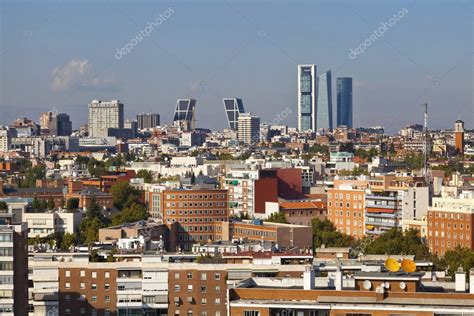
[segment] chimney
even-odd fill
[[[470,275],[469,288],[470,294],[474,294],[474,268],[471,268],[470,271]]]
[[[455,291],[458,292],[465,292],[466,290],[466,273],[464,272],[462,267],[459,267],[455,274]]]
[[[303,276],[303,286],[304,290],[311,290],[315,288],[315,276],[314,269],[310,266],[306,266],[305,269]]]
[[[335,278],[334,283],[336,291],[340,291],[342,290],[343,282],[343,274],[340,268],[341,267],[338,267],[336,272],[335,273]]]

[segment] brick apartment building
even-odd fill
[[[429,208],[427,218],[428,226],[428,240],[430,251],[438,255],[444,255],[447,250],[451,250],[459,245],[474,250],[474,232],[473,228],[474,224],[474,192],[463,192],[459,198],[445,197],[447,198],[433,198],[433,206]]]
[[[165,190],[157,194],[161,195],[161,211],[164,224],[170,228],[170,249],[175,250],[178,246],[185,251],[191,250],[193,244],[210,240],[214,240],[214,223],[228,221],[229,214],[228,203],[228,194],[227,190],[211,190],[204,189],[200,190]]]
[[[365,228],[365,188],[368,184],[364,181],[351,181],[349,180],[341,183],[335,183],[335,188],[328,189],[327,196],[328,201],[327,208],[327,217],[334,225],[338,230],[359,239],[364,238]]]

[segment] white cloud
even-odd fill
[[[107,77],[99,76],[94,74],[92,65],[88,60],[74,59],[63,66],[54,68],[51,75],[52,75],[51,89],[54,91],[63,91],[88,88],[105,88],[113,86],[116,82],[115,77]]]

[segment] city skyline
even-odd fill
[[[440,2],[435,5],[415,4],[410,1],[375,5],[367,1],[351,7],[341,2],[328,4],[303,2],[295,6],[283,1],[272,5],[228,2],[218,3],[211,1],[198,5],[188,2],[168,2],[157,5],[132,6],[126,3],[114,8],[102,2],[92,13],[88,5],[57,6],[55,2],[29,5],[6,1],[3,8],[2,64],[0,107],[2,124],[7,124],[22,114],[34,119],[41,113],[55,108],[70,115],[75,129],[87,121],[86,105],[93,99],[119,99],[128,105],[124,117],[132,117],[141,112],[159,112],[164,122],[172,119],[172,108],[177,98],[196,98],[200,105],[197,126],[221,129],[226,126],[225,120],[212,120],[209,113],[224,113],[222,98],[233,94],[246,100],[247,109],[268,122],[286,107],[296,110],[282,123],[297,127],[297,87],[294,81],[296,64],[315,63],[321,70],[332,69],[332,77],[354,77],[354,126],[382,125],[391,133],[408,124],[421,123],[423,116],[417,105],[427,101],[430,105],[430,127],[447,129],[459,115],[470,129],[473,123],[472,94],[471,20],[467,10],[471,7],[469,1]],[[362,53],[350,55],[351,49],[359,46],[381,25],[403,9],[404,15]],[[116,52],[127,45],[148,24],[154,29],[126,54],[117,59]],[[122,22],[103,25],[102,18],[107,12]],[[191,28],[197,19],[205,21],[202,32]],[[91,45],[99,40],[103,43],[100,51],[91,50]],[[234,26],[222,22],[230,19],[245,21]],[[193,45],[192,54],[183,49],[185,42]],[[341,18],[348,22],[351,28],[337,24]],[[299,49],[308,38],[313,38],[305,49]],[[331,32],[320,32],[320,25],[326,25]],[[320,43],[328,42],[331,34],[331,43],[321,48]],[[315,15],[311,23],[307,18],[310,12]],[[277,18],[269,19],[265,11]],[[458,33],[459,28],[468,31]],[[85,16],[89,22],[84,26]]]

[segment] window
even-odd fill
[[[70,289],[70,284],[68,281],[66,284],[65,282],[65,287],[66,289]]]
[[[92,285],[91,283],[91,289],[93,290],[97,290],[97,284],[93,283]]]
[[[189,291],[193,291],[193,285],[191,284],[187,286],[187,290]]]
[[[180,290],[180,285],[175,285],[174,290],[175,292],[179,292]]]
[[[85,283],[81,282],[80,285],[80,289],[85,289]]]
[[[70,270],[66,270],[65,273],[65,277],[70,277]]]
[[[104,299],[105,302],[110,302],[110,296],[105,296]]]
[[[80,277],[85,277],[85,272],[86,271],[82,270],[80,272]]]
[[[201,276],[201,280],[207,280],[207,274],[206,273],[202,273]]]
[[[95,272],[92,272],[92,278],[97,278],[97,272],[93,271]]]
[[[105,309],[104,312],[104,316],[110,316],[110,309]]]
[[[110,288],[110,284],[106,283],[104,286],[105,291],[106,290],[109,290]]]
[[[71,300],[71,296],[69,295],[65,295],[65,299],[66,301],[70,301]]]
[[[207,291],[207,287],[205,286],[201,286],[201,291],[202,293],[206,293]]]
[[[83,314],[87,313],[86,312],[86,311],[85,307],[81,307],[80,309],[80,313]]]
[[[245,310],[244,312],[244,316],[260,316],[260,312],[258,311],[251,311]]]
[[[220,286],[215,286],[215,292],[220,292]]]
[[[176,279],[179,279],[179,274],[177,271],[174,275],[175,280]]]
[[[220,274],[219,273],[215,273],[214,275],[214,279],[216,280],[220,280]]]
[[[64,310],[65,314],[66,315],[70,315],[71,313],[71,312],[70,308],[67,308]]]
[[[215,303],[216,305],[220,305],[220,298],[216,298],[215,301]]]
[[[187,278],[190,279],[194,278],[193,277],[193,276],[192,272],[188,272],[187,274]]]
[[[204,305],[208,304],[207,303],[207,299],[206,298],[202,298],[201,300],[201,304]]]
[[[106,278],[110,278],[110,271],[109,273],[108,271],[104,273],[104,277]]]
[[[97,296],[92,296],[92,302],[97,302]]]

